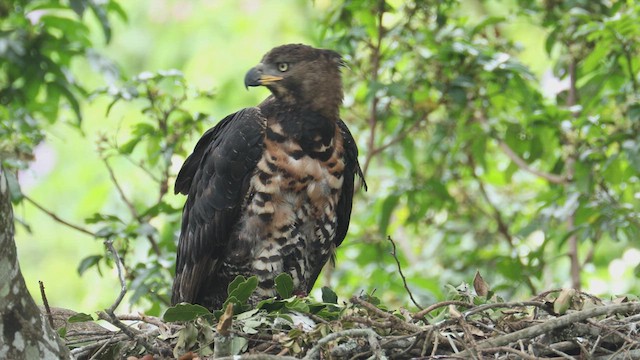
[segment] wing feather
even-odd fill
[[[235,225],[239,218],[244,199],[248,190],[250,178],[263,151],[263,141],[265,121],[258,108],[247,108],[223,118],[215,127],[206,131],[196,145],[192,154],[187,158],[176,179],[175,192],[188,195],[184,209],[176,263],[176,274],[172,294],[172,303],[186,302],[195,303],[205,302],[204,298],[212,295],[206,292],[215,279],[217,270],[224,255]]]
[[[353,137],[345,123],[341,119],[337,123],[343,135],[343,143],[345,154],[345,164],[344,177],[342,189],[336,210],[337,214],[337,226],[336,235],[334,241],[336,247],[340,245],[346,236],[348,230],[350,219],[355,185],[354,183],[356,174],[361,178],[362,184],[366,191],[367,186],[358,160],[358,151],[357,146]]]

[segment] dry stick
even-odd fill
[[[522,351],[518,350],[508,347],[495,347],[493,348],[489,348],[480,350],[479,352],[485,353],[490,352],[488,353],[505,352],[512,353],[519,356],[520,357],[527,360],[533,360],[538,359],[538,357],[530,355]]]
[[[391,253],[396,262],[398,270],[403,282],[405,288],[411,300],[415,306],[421,310],[424,309],[417,302],[408,286],[406,278],[403,273],[401,267],[400,261],[397,255],[396,246],[396,245],[391,236],[387,236],[387,239],[391,242],[392,246],[392,253]]]
[[[126,281],[124,273],[124,267],[121,259],[117,251],[113,245],[113,241],[105,240],[104,243],[112,255],[115,262],[121,287],[121,291],[113,304],[103,312],[98,313],[100,318],[109,322],[119,328],[119,329],[133,340],[140,342],[146,350],[152,353],[158,353],[160,352],[145,340],[133,332],[131,328],[118,319],[114,312],[117,307],[119,306],[127,291]]]
[[[53,318],[49,304],[46,296],[45,291],[44,285],[42,281],[38,281],[40,289],[41,296],[46,312],[47,317],[50,325],[52,329],[55,329],[54,325]]]
[[[351,297],[351,302],[362,306],[374,313],[380,316],[389,320],[393,323],[406,330],[414,332],[418,332],[428,330],[416,325],[405,322],[400,319],[394,315],[390,313],[384,311],[378,308],[374,305],[366,301],[361,299],[356,296]]]
[[[309,351],[303,359],[305,360],[316,359],[318,356],[322,347],[328,343],[343,337],[366,337],[370,343],[371,349],[378,352],[380,348],[377,339],[378,335],[373,330],[369,329],[350,329],[346,330],[329,334],[318,341],[314,347]]]
[[[451,300],[449,301],[445,301],[441,302],[431,305],[425,309],[418,312],[412,316],[416,320],[422,319],[429,313],[439,308],[451,305],[464,306],[470,308],[476,307],[473,304],[461,301]]]
[[[587,319],[604,315],[611,315],[628,312],[636,313],[640,311],[640,303],[625,303],[623,304],[614,304],[593,308],[562,316],[545,322],[538,325],[533,326],[491,339],[487,339],[477,343],[476,350],[480,350],[492,347],[496,347],[505,346],[520,339],[526,339],[547,333],[555,329],[568,326],[574,323],[586,320]],[[470,352],[466,350],[458,355],[470,356]]]
[[[282,356],[267,354],[255,354],[251,355],[238,355],[216,358],[216,360],[301,360],[295,357],[289,356]]]
[[[38,209],[46,214],[50,217],[55,221],[73,229],[93,237],[96,237],[95,233],[87,229],[64,220],[51,211],[45,208],[41,205],[29,197],[23,194],[23,198]]]
[[[463,313],[463,316],[466,318],[471,315],[484,311],[488,309],[497,308],[527,307],[532,306],[540,308],[550,313],[552,312],[552,308],[546,304],[541,302],[531,301],[524,301],[520,302],[516,302],[496,303],[485,304],[480,306],[475,307]]]

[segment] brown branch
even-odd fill
[[[381,52],[382,39],[386,33],[383,24],[383,18],[385,11],[385,1],[383,0],[378,1],[377,14],[377,35],[376,44],[372,45],[372,49],[371,61],[372,65],[371,72],[371,82],[377,86],[380,68]],[[379,99],[377,93],[373,93],[369,119],[369,124],[370,132],[368,142],[368,150],[371,151],[375,148],[376,133],[376,129],[378,121],[377,114],[377,110]],[[366,174],[372,158],[373,158],[371,154],[367,154],[362,170],[363,174]]]
[[[52,329],[55,329],[53,318],[49,304],[46,296],[45,289],[44,285],[42,281],[38,281],[42,300],[45,308],[47,318]]]
[[[406,277],[403,274],[399,258],[398,258],[396,249],[396,245],[392,238],[389,236],[387,236],[387,239],[391,242],[392,246],[392,253],[391,253],[397,265],[398,271],[402,279],[404,287],[410,297],[411,300],[415,306],[421,310],[424,308],[417,303],[407,283]]]
[[[111,166],[108,162],[107,158],[102,158],[103,161],[108,171],[110,178],[119,194],[121,199],[125,204],[129,210],[131,214],[137,221],[141,223],[145,223],[144,219],[141,217],[133,204],[127,197],[119,183]],[[161,256],[161,251],[157,243],[151,234],[146,236],[146,237],[151,245],[154,252],[157,256]]]
[[[570,177],[565,177],[550,173],[538,170],[532,167],[523,159],[505,142],[497,137],[494,138],[500,148],[508,158],[522,170],[530,173],[555,184],[568,184]],[[489,125],[484,115],[476,110],[474,118],[483,125],[489,127]]]
[[[64,220],[51,211],[45,208],[41,205],[31,198],[23,194],[23,198],[28,202],[44,213],[50,217],[55,221],[68,227],[93,237],[97,237],[95,233],[87,229]]]
[[[573,324],[587,319],[604,315],[612,315],[626,313],[635,313],[640,312],[640,303],[625,303],[623,304],[615,304],[591,308],[549,320],[543,323],[520,330],[514,332],[478,342],[475,350],[480,350],[495,347],[499,347],[504,346],[522,339],[529,339]],[[469,356],[472,354],[467,350],[457,355],[464,356]]]
[[[400,319],[394,315],[390,313],[384,311],[380,309],[374,305],[356,296],[353,296],[350,301],[355,304],[359,305],[363,307],[377,315],[386,319],[390,321],[399,327],[409,331],[415,332],[419,332],[427,330],[419,326],[405,322]]]
[[[546,304],[542,302],[532,301],[524,301],[520,302],[516,302],[494,303],[490,303],[475,307],[463,313],[463,315],[465,318],[477,313],[490,309],[499,308],[529,307],[533,306],[544,310],[549,313],[553,313],[552,308]]]
[[[424,318],[427,314],[439,308],[451,305],[462,306],[472,308],[476,305],[467,302],[452,300],[447,301],[443,301],[432,305],[418,312],[412,316],[416,320]]]
[[[498,232],[505,238],[511,249],[515,249],[513,238],[509,230],[509,227],[503,218],[502,214],[497,205],[494,204],[489,197],[483,182],[476,172],[476,167],[475,160],[472,153],[467,154],[472,176],[478,184],[480,192],[485,201],[493,211],[493,216],[498,226]],[[524,279],[532,294],[536,293],[537,291],[534,284],[529,276],[525,276]],[[526,266],[519,257],[516,257],[521,267],[526,268]]]

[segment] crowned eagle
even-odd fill
[[[268,52],[259,64],[248,71],[244,80],[246,86],[266,86],[272,94],[257,106],[243,109],[222,119],[217,125],[205,132],[182,167],[176,179],[175,192],[188,195],[183,211],[172,297],[172,303],[186,302],[200,304],[211,309],[219,309],[227,297],[227,286],[238,275],[258,277],[258,285],[250,301],[276,296],[274,280],[281,273],[289,274],[293,280],[295,294],[307,294],[312,288],[325,263],[334,256],[335,250],[345,238],[350,223],[355,176],[364,177],[357,159],[358,149],[348,128],[340,118],[339,111],[343,98],[341,75],[342,59],[338,52],[297,44],[278,46]]]

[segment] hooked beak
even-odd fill
[[[270,75],[264,73],[264,64],[259,64],[248,71],[245,77],[244,82],[246,89],[250,86],[254,87],[257,86],[266,86],[272,83],[279,81],[284,78],[280,76]]]

